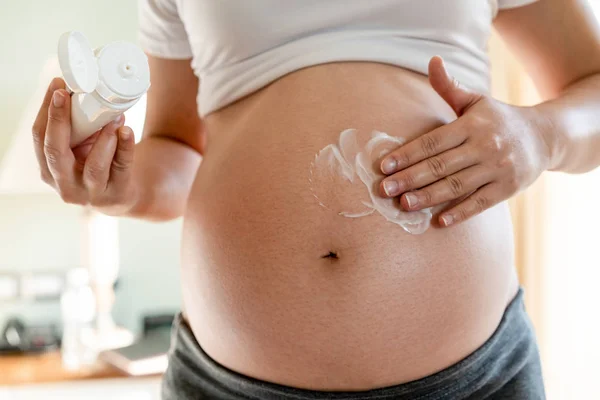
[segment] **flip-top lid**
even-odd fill
[[[64,80],[71,91],[78,93],[89,93],[94,91],[98,83],[99,77],[99,69],[97,60],[92,49],[84,35],[80,32],[76,31],[70,31],[61,35],[58,45],[58,58],[60,67],[62,71]]]

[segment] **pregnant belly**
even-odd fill
[[[206,118],[208,145],[191,194],[185,217],[182,278],[185,314],[200,345],[216,361],[233,370],[255,378],[301,388],[328,390],[361,390],[401,383],[427,376],[459,361],[484,343],[498,325],[504,308],[518,289],[513,263],[512,233],[507,205],[501,204],[458,226],[446,230],[433,225],[420,234],[412,234],[377,211],[356,219],[339,214],[369,194],[362,180],[349,181],[335,174],[334,168],[314,179],[315,156],[327,146],[338,142],[342,130],[355,129],[358,146],[363,149],[374,131],[384,132],[403,141],[411,140],[456,118],[449,107],[432,91],[424,77],[389,65],[362,63],[337,63],[308,68],[289,75],[260,91]]]

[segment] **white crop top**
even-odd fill
[[[433,55],[440,55],[445,59],[450,73],[465,85],[482,93],[488,93],[490,84],[487,45],[493,20],[499,9],[516,7],[532,3],[538,0],[238,0],[139,0],[139,42],[148,54],[167,59],[191,59],[192,67],[201,83],[198,98],[199,115],[203,117],[265,86],[284,75],[307,66],[337,61],[371,61],[392,64],[427,75],[428,62]]]

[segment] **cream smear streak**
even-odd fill
[[[325,203],[315,188],[322,192],[328,190],[336,180],[342,179],[353,185],[361,185],[365,190],[360,193],[359,198],[352,197],[344,200],[344,210],[334,210],[338,215],[350,218],[356,218],[371,215],[376,211],[388,221],[398,225],[410,234],[422,234],[429,228],[432,217],[432,208],[416,211],[408,212],[401,210],[397,197],[392,199],[381,197],[378,193],[378,187],[381,180],[384,176],[379,169],[379,163],[381,158],[407,141],[400,138],[391,136],[383,132],[373,131],[370,138],[362,148],[358,142],[357,130],[353,129],[347,129],[340,133],[338,143],[328,145],[318,152],[310,166],[309,177],[310,188],[313,195],[321,206],[331,210],[330,206]]]

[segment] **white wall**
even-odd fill
[[[0,272],[54,271],[80,265],[80,240],[81,226],[79,222],[80,208],[63,205],[56,195],[23,195],[19,196],[5,195],[0,197]],[[0,304],[0,330],[8,317],[15,315],[23,316],[28,320],[43,322],[49,322],[57,318],[59,310],[57,303],[32,304],[14,303]]]
[[[57,40],[62,33],[69,30],[81,30],[93,46],[99,46],[115,40],[126,40],[136,42],[137,20],[137,2],[133,0],[64,0],[56,1],[34,0],[0,0],[0,160],[11,141],[24,108],[35,91],[39,75],[44,62],[56,52]],[[66,269],[80,265],[80,208],[62,204],[55,195],[0,195],[0,269],[17,271],[51,269]],[[122,220],[120,224],[121,249],[120,253],[121,273],[114,314],[117,321],[132,329],[138,329],[142,311],[176,311],[179,307],[179,255],[180,221],[163,224],[152,224],[138,221]],[[0,330],[7,315],[15,313],[32,320],[51,320],[59,317],[57,304],[0,304]]]
[[[63,204],[57,196],[50,195],[8,195],[0,196],[0,271],[12,270],[25,271],[44,270],[78,266],[80,262],[80,242],[81,226],[78,221],[81,213],[80,208]]]
[[[146,222],[128,219],[123,219],[120,223],[119,231],[120,241],[120,257],[121,271],[119,279],[119,286],[113,315],[116,321],[133,330],[141,328],[141,316],[148,313],[171,312],[179,310],[181,302],[180,296],[179,261],[179,249],[181,233],[181,219],[167,223],[154,224]]]

